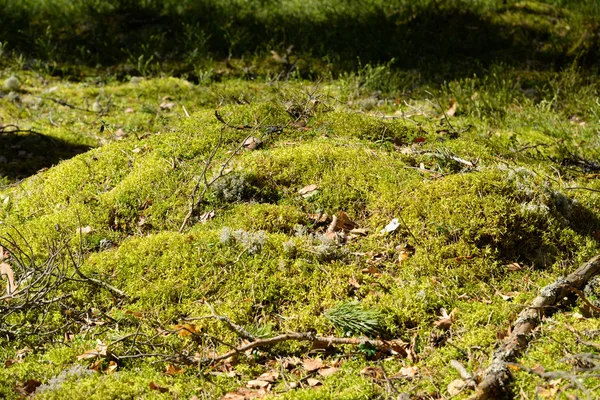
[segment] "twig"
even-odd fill
[[[600,190],[586,187],[566,187],[565,190],[585,190],[595,192],[600,192]]]
[[[225,170],[229,165],[232,159],[243,149],[246,142],[262,125],[266,118],[265,118],[256,126],[252,130],[238,145],[221,166],[216,176],[209,181],[207,178],[207,173],[210,166],[218,151],[221,147],[223,142],[223,132],[225,127],[222,128],[220,132],[218,141],[206,161],[202,172],[195,185],[190,198],[190,203],[189,210],[184,219],[179,229],[179,233],[183,232],[193,214],[204,197],[209,188],[219,179],[226,175]],[[218,120],[229,126],[216,111],[215,114]],[[202,191],[198,194],[199,189],[204,183]]]
[[[573,288],[578,289],[582,287],[594,276],[600,272],[600,255],[597,255],[582,265],[574,272],[565,277],[558,280],[542,289],[539,294],[532,302],[532,306],[523,310],[513,325],[511,333],[494,353],[491,364],[484,373],[482,381],[478,385],[475,393],[469,398],[473,400],[479,400],[495,398],[506,391],[506,383],[510,377],[508,366],[514,360],[526,349],[532,332],[541,321],[542,315],[539,308],[557,305]]]
[[[257,338],[246,330],[241,326],[234,323],[228,318],[225,316],[217,315],[212,305],[204,300],[204,302],[207,306],[211,312],[212,316],[220,321],[224,322],[228,327],[228,328],[239,336],[245,339],[256,342]]]
[[[323,336],[316,335],[311,332],[303,333],[294,332],[290,333],[282,334],[270,338],[260,339],[243,345],[218,357],[201,361],[205,363],[215,363],[233,356],[258,347],[270,346],[285,341],[305,341],[327,345],[327,346],[335,344],[340,345],[354,345],[369,344],[378,347],[391,346],[398,343],[398,341],[386,341],[378,339],[357,338],[351,337],[347,338],[343,337]]]

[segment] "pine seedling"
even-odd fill
[[[361,336],[375,337],[382,330],[381,323],[382,316],[379,311],[368,309],[364,309],[358,301],[350,301],[338,305],[327,311],[325,314],[326,319],[336,328],[341,330],[345,335],[350,336],[356,335]]]

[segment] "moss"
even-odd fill
[[[70,295],[67,306],[88,310],[105,325],[73,322],[73,341],[66,346],[58,335],[50,342],[37,336],[2,343],[2,358],[11,360],[26,344],[35,350],[0,374],[1,396],[16,397],[11,387],[30,378],[46,384],[75,365],[90,366],[75,357],[96,345],[92,338],[108,343],[137,332],[153,338],[161,352],[224,352],[230,348],[212,338],[239,345],[239,337],[212,318],[188,319],[210,316],[209,306],[260,337],[288,331],[308,331],[326,335],[339,333],[324,314],[333,307],[353,300],[380,316],[380,337],[413,343],[419,360],[389,359],[383,362],[390,375],[413,363],[421,373],[414,380],[398,382],[398,389],[427,397],[441,397],[448,383],[458,377],[448,362],[458,358],[473,372],[484,369],[499,337],[539,287],[552,281],[598,252],[598,195],[572,187],[600,188],[584,162],[597,156],[597,85],[580,71],[523,71],[497,66],[481,76],[460,77],[443,85],[394,92],[386,83],[388,67],[366,68],[358,76],[324,80],[313,94],[313,82],[227,79],[220,83],[194,85],[180,78],[152,78],[124,82],[100,77],[75,83],[23,72],[23,103],[0,99],[2,120],[16,120],[24,112],[30,125],[53,139],[96,148],[58,163],[11,186],[0,188],[0,235],[10,235],[23,247],[27,241],[39,261],[48,255],[47,241],[65,239],[75,251],[81,243],[84,254],[83,273],[122,289],[131,297],[120,301],[103,289],[74,282],[63,290]],[[68,394],[88,398],[170,397],[195,394],[218,398],[272,367],[265,358],[308,355],[311,347],[305,343],[286,343],[239,357],[236,376],[189,368],[177,377],[163,374],[166,363],[158,359],[118,359],[117,373],[67,377],[59,388],[38,394],[39,398],[62,398]],[[387,395],[385,385],[359,372],[374,365],[360,349],[340,346],[337,353],[322,354],[328,363],[338,358],[343,368],[316,389],[304,387],[280,395],[289,398],[369,398]],[[581,329],[596,329],[594,319],[577,321],[568,313],[547,322],[523,364],[539,363],[550,369],[565,369],[558,340],[581,352],[561,322]],[[213,178],[247,135],[261,138],[263,145],[232,157],[226,177],[217,179],[200,202],[188,229],[178,232],[190,205],[190,197],[212,151],[216,150],[206,177]],[[345,240],[335,241],[323,235],[333,216],[343,211],[365,232],[346,232]],[[532,13],[545,21],[551,9],[516,4],[503,17],[520,18]],[[534,393],[539,381],[520,371],[510,390]],[[448,332],[435,327],[442,308],[455,313]],[[188,322],[199,335],[156,334]],[[108,105],[112,108],[103,116],[83,110],[94,101]],[[61,307],[46,318],[57,326],[69,320]],[[358,110],[356,100],[378,98],[369,114]],[[123,339],[112,348],[116,357],[130,351],[131,342]],[[440,117],[453,98],[458,103],[455,116]],[[297,121],[289,108],[313,104]],[[396,217],[399,227],[386,235],[379,231]],[[300,189],[313,184],[319,187],[311,196],[302,196]],[[162,395],[149,387],[150,381],[171,391]],[[50,94],[79,108],[65,106],[48,99]],[[215,119],[214,105],[220,102],[218,112],[229,126]],[[571,119],[577,108],[585,126]],[[78,235],[77,228],[90,226],[90,233]],[[300,380],[303,375],[290,372],[289,380]],[[581,94],[581,98],[564,94],[570,90]],[[512,293],[512,302],[497,293]]]

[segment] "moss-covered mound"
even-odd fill
[[[600,251],[597,190],[599,107],[597,76],[574,68],[556,73],[490,69],[488,74],[406,92],[396,91],[384,67],[370,67],[360,73],[316,83],[231,80],[204,86],[173,78],[134,79],[125,83],[99,77],[75,84],[13,68],[3,78],[18,74],[23,89],[0,98],[2,124],[18,123],[19,132],[0,133],[2,184],[0,191],[0,236],[17,284],[2,299],[0,354],[6,366],[0,373],[0,396],[11,398],[33,394],[37,398],[211,398],[267,395],[288,398],[376,398],[407,393],[420,399],[453,395],[459,373],[450,363],[454,358],[475,375],[481,372],[512,321],[542,287]],[[591,380],[570,387],[566,372],[562,382],[548,381],[540,371],[573,371],[573,355],[587,353],[594,367],[593,343],[575,340],[598,328],[598,321],[572,302],[545,325],[519,363],[539,373],[518,369],[509,389],[513,395],[594,390]],[[212,364],[208,361],[253,339],[265,339],[292,332],[343,338],[383,340],[396,345],[358,345],[312,346],[310,342],[281,341]],[[366,84],[379,80],[378,90]]]

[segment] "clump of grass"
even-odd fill
[[[372,309],[365,309],[358,301],[351,301],[342,303],[329,310],[325,314],[325,318],[336,328],[342,331],[344,335],[351,336],[355,335],[358,336],[365,335],[363,336],[373,337],[377,336],[382,330],[381,322],[382,316],[379,311]]]

